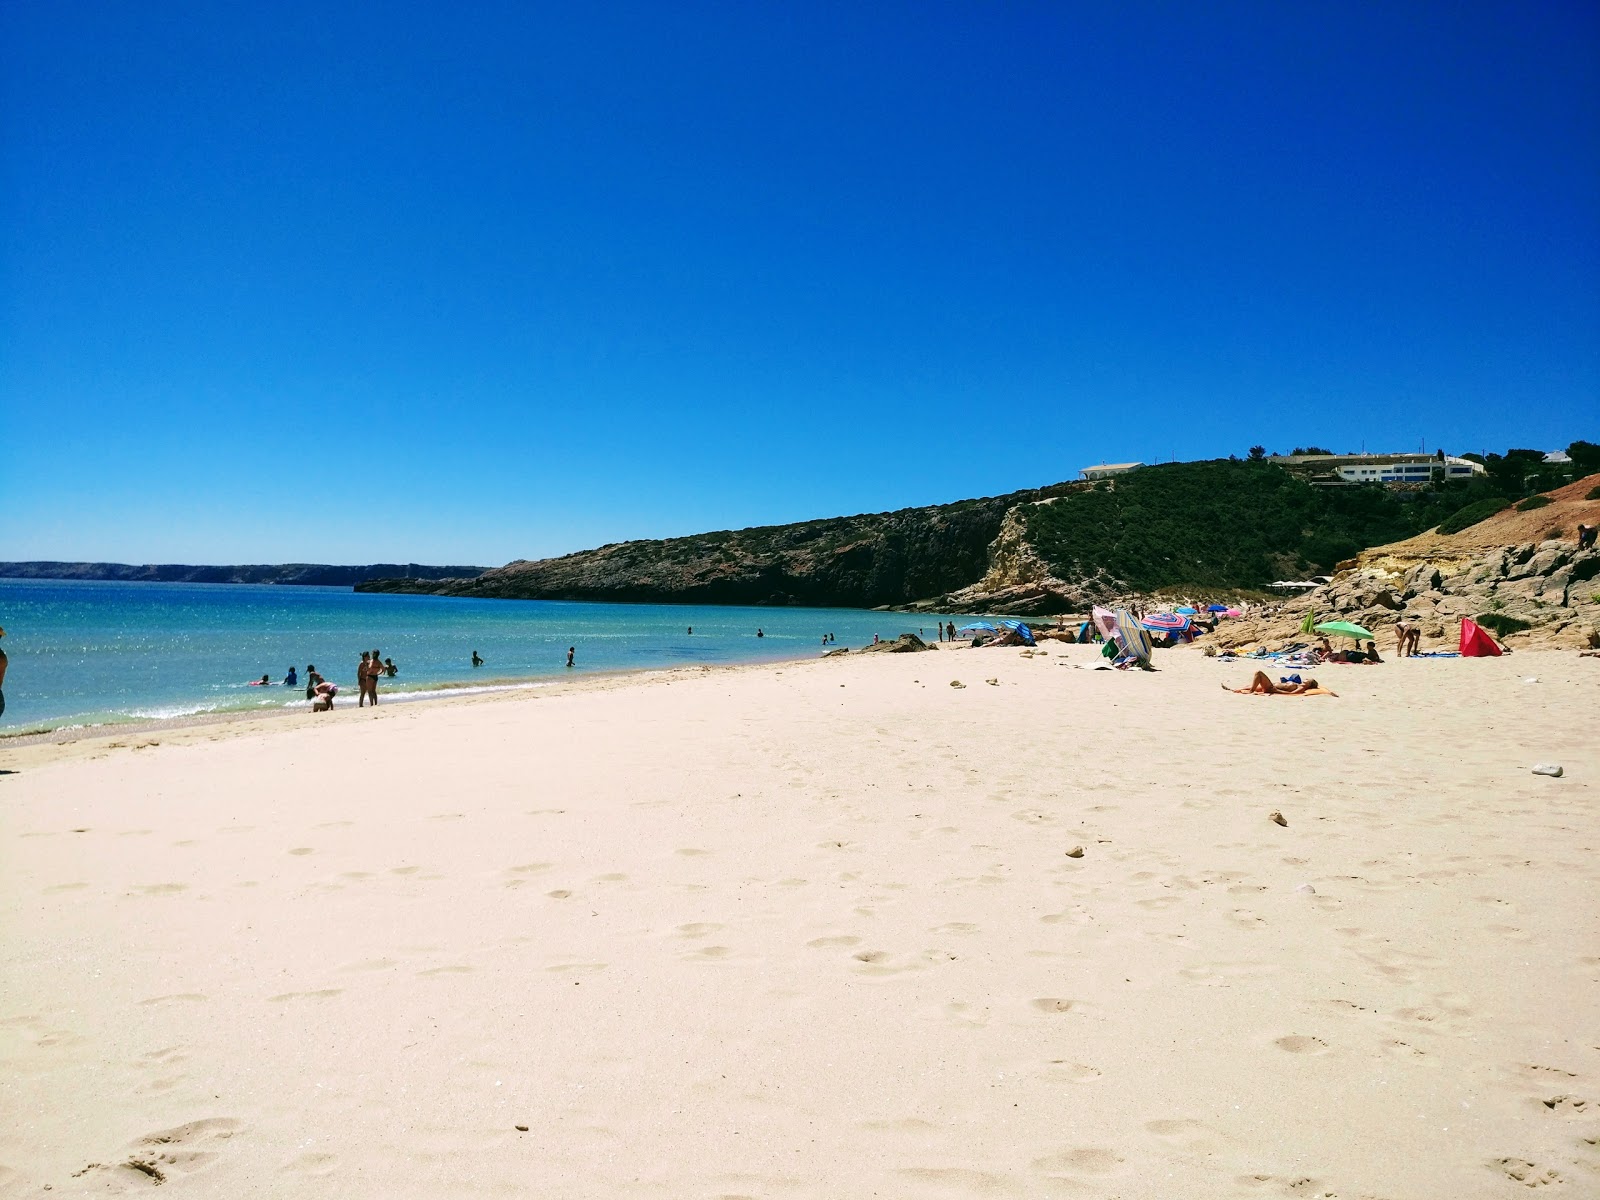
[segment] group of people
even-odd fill
[[[392,678],[398,674],[398,668],[391,658],[385,660],[378,649],[362,651],[357,670],[359,700],[358,707],[365,707],[369,701],[375,707],[378,702],[378,680],[385,677]],[[331,711],[335,698],[339,692],[339,685],[328,680],[319,672],[314,664],[307,664],[305,679],[305,699],[310,702],[314,712]],[[291,664],[282,683],[288,687],[298,687],[300,682],[296,667]],[[269,678],[265,674],[256,686],[269,684]]]
[[[1383,662],[1373,641],[1367,641],[1364,650],[1358,640],[1356,650],[1334,650],[1327,637],[1322,637],[1314,653],[1317,660],[1321,662],[1356,664],[1379,664]]]

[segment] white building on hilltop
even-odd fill
[[[1467,459],[1439,454],[1399,453],[1339,455],[1328,454],[1273,456],[1268,460],[1316,484],[1327,486],[1363,483],[1378,483],[1388,485],[1423,484],[1437,481],[1464,480],[1487,473],[1482,464]]]
[[[1130,472],[1145,466],[1142,462],[1115,464],[1102,464],[1081,469],[1080,478],[1087,481],[1099,480]]]

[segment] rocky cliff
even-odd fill
[[[629,541],[552,559],[514,562],[471,579],[434,582],[395,578],[361,585],[359,590],[420,592],[495,598],[912,608],[1030,615],[1082,612],[1090,605],[1175,586],[1207,591],[1259,588],[1273,579],[1326,573],[1364,547],[1390,543],[1430,527],[1461,507],[1467,495],[1453,488],[1408,492],[1372,487],[1318,489],[1265,462],[1220,461],[1156,465],[1100,483],[1068,483],[958,503],[653,541]]]
[[[1600,646],[1600,549],[1579,550],[1575,541],[1578,525],[1600,526],[1600,500],[1586,499],[1600,483],[1598,474],[1546,494],[1546,504],[1525,510],[1510,508],[1455,535],[1427,534],[1362,552],[1340,570],[1328,584],[1285,603],[1278,612],[1262,619],[1227,622],[1217,633],[1223,645],[1275,645],[1304,638],[1298,630],[1306,612],[1315,611],[1321,619],[1349,619],[1383,636],[1383,651],[1393,644],[1388,632],[1402,616],[1419,624],[1427,644],[1452,649],[1463,616],[1476,620],[1512,646],[1571,648]]]
[[[1060,485],[943,505],[653,541],[628,541],[551,559],[514,562],[471,579],[435,584],[393,579],[360,586],[357,590],[422,592],[478,597],[681,603],[866,607],[901,606],[942,598],[990,574],[995,542],[1014,509],[1075,490],[1080,484]]]

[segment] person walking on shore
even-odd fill
[[[3,649],[0,649],[0,716],[3,716],[5,705],[3,688],[4,680],[8,664],[7,657]],[[0,638],[4,637],[4,629],[0,627]]]

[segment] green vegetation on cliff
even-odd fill
[[[1265,462],[1221,460],[1147,467],[1025,511],[1028,540],[1057,577],[1069,581],[1099,569],[1138,591],[1170,586],[1253,587],[1281,578],[1331,572],[1337,564],[1365,548],[1409,537],[1430,528],[1472,494],[1472,484],[1446,485],[1434,491],[1398,491],[1375,485],[1316,488]]]

